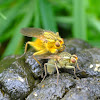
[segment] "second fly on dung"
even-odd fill
[[[28,44],[33,47],[35,47],[33,48],[37,51],[33,54],[33,58],[41,65],[38,61],[34,56],[37,55],[48,54],[46,53],[53,54],[57,54],[58,52],[62,52],[63,51],[65,47],[64,44],[64,40],[60,37],[58,32],[56,32],[56,35],[54,32],[46,30],[39,28],[23,28],[22,27],[21,32],[24,36],[32,37],[36,37],[37,39],[36,40],[32,42],[28,41],[25,46],[25,52],[26,54]]]
[[[59,72],[58,68],[75,69],[74,70],[74,74],[77,79],[79,79],[76,75],[75,66],[75,64],[80,71],[81,69],[79,67],[77,62],[78,58],[75,54],[73,55],[69,54],[71,53],[66,52],[62,52],[56,55],[48,55],[50,56],[46,55],[42,56],[37,56],[37,58],[42,59],[51,59],[49,60],[48,61],[48,62],[44,64],[45,75],[42,81],[44,80],[47,75],[47,71],[49,74],[53,74],[56,68],[57,74],[57,83],[58,85],[59,76]]]

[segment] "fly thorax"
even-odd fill
[[[66,64],[66,60],[64,59],[60,59],[59,62],[60,65],[63,66]]]

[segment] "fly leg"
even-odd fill
[[[76,79],[79,79],[76,74],[76,71],[74,66],[71,66],[69,65],[64,68],[70,69],[74,69],[74,74]]]
[[[41,66],[40,62],[35,58],[35,55],[40,55],[45,53],[46,51],[44,48],[43,50],[36,52],[33,54],[33,58],[37,61],[37,63]]]
[[[59,76],[59,71],[56,63],[55,61],[55,65],[57,72],[57,84],[58,86]]]
[[[27,42],[26,42],[24,54],[28,51],[27,50],[28,44],[31,45],[34,43],[29,41]],[[37,63],[41,66],[40,62],[34,57],[34,53],[35,54],[34,52],[33,57]]]
[[[44,81],[44,80],[47,75],[47,70],[49,74],[52,74],[53,73],[55,69],[55,65],[50,63],[46,63],[45,62],[44,67],[45,74],[41,82]]]
[[[46,64],[45,62],[44,67],[45,74],[41,82],[43,82],[45,78],[47,75],[47,67],[46,69],[47,63]]]
[[[23,55],[24,57],[24,55],[25,54],[27,50],[28,44],[32,43],[28,41],[27,43],[26,41],[25,48],[25,49],[24,54],[22,55],[19,57],[17,57],[17,59],[22,57]]]
[[[74,69],[74,74],[76,79],[79,79],[76,74],[76,71],[74,66],[72,66]]]
[[[26,41],[25,48],[24,54],[25,53],[27,52],[28,43],[29,44],[33,43],[29,41],[27,43]]]
[[[79,63],[76,63],[77,65],[78,70],[82,71],[86,71],[82,69],[80,69],[80,68],[78,64]]]
[[[33,53],[33,58],[41,67],[41,64],[36,58]]]

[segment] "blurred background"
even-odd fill
[[[24,51],[25,42],[30,41],[35,39],[33,38],[25,37],[20,33],[20,29],[24,27],[34,27],[41,28],[49,30],[56,32],[59,31],[61,37],[66,38],[79,38],[88,42],[92,45],[96,47],[100,47],[100,0],[0,0],[0,58],[1,58],[5,56],[16,54],[22,54]]]

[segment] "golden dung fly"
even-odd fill
[[[49,53],[50,54],[57,54],[58,52],[62,52],[63,51],[65,47],[64,42],[64,40],[60,37],[58,32],[55,33],[51,31],[46,30],[39,28],[23,28],[22,27],[21,32],[24,36],[32,37],[36,37],[37,39],[36,40],[32,42],[28,41],[25,46],[25,52],[26,54],[28,44],[33,47],[36,51],[33,55],[33,58],[41,65],[38,61],[34,56],[37,55],[41,55]]]

